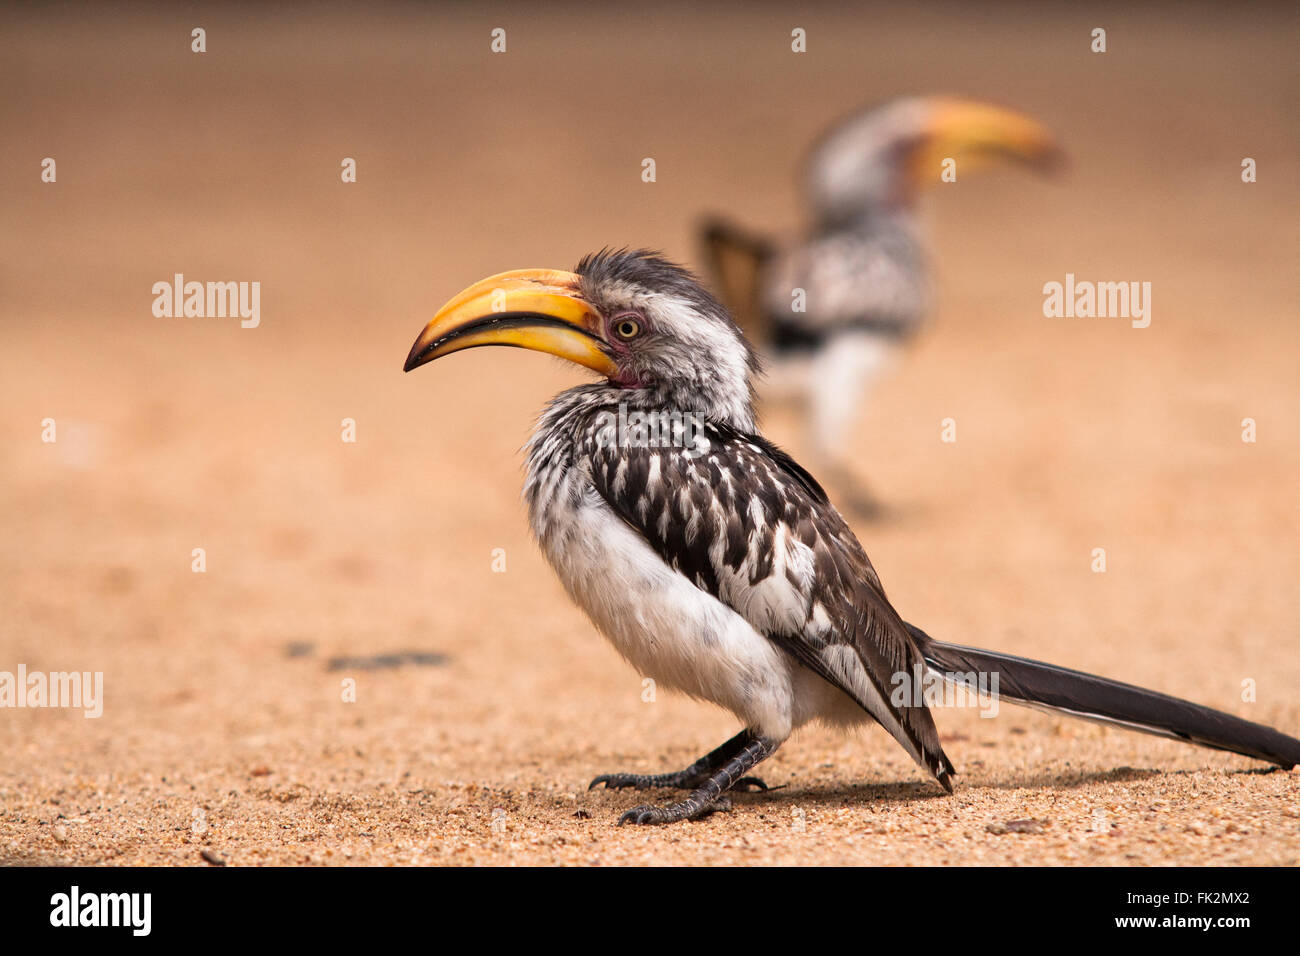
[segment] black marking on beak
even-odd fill
[[[553,327],[582,334],[591,339],[607,356],[611,353],[605,341],[586,330],[543,313],[514,311],[495,313],[471,321],[421,347],[418,340],[412,347],[404,366],[404,372],[408,372],[426,363],[428,354],[458,338],[487,329],[495,329]],[[494,342],[470,346],[472,348],[486,345],[520,347],[514,343]]]

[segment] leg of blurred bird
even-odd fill
[[[590,781],[589,790],[603,784],[609,789],[618,789],[630,787],[637,789],[663,788],[692,790],[704,784],[708,779],[757,737],[753,732],[746,729],[714,750],[700,758],[684,770],[660,774],[639,774],[623,773],[603,774]],[[764,790],[770,789],[759,777],[745,777],[733,783],[733,788]]]
[[[810,384],[812,380],[812,355],[809,351],[789,354],[764,355],[764,375],[761,387],[761,401],[765,404],[788,405],[802,418],[806,418],[810,395]]]
[[[739,752],[718,769],[684,801],[662,807],[642,805],[625,812],[619,819],[619,825],[635,823],[640,825],[670,823],[699,817],[720,808],[721,796],[747,778],[746,773],[777,750],[781,742],[753,735]]]
[[[861,517],[870,518],[880,515],[880,503],[849,465],[854,427],[860,419],[862,402],[876,380],[892,363],[899,349],[896,341],[869,332],[850,331],[837,334],[810,364],[807,382],[813,451],[838,491],[841,503]]]

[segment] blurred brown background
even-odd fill
[[[799,225],[794,169],[810,138],[844,113],[897,94],[945,92],[993,100],[1034,114],[1060,135],[1072,165],[1054,181],[1009,168],[934,189],[927,204],[940,295],[935,325],[869,405],[854,454],[893,509],[889,520],[858,529],[897,607],[939,638],[1009,650],[1127,679],[1300,732],[1297,355],[1298,12],[1277,7],[937,6],[916,10],[646,4],[619,10],[551,6],[329,8],[277,14],[254,6],[5,9],[0,28],[0,670],[103,670],[105,711],[0,710],[0,862],[201,863],[200,848],[230,862],[1300,863],[1297,777],[1224,755],[1007,708],[996,721],[948,710],[937,716],[961,776],[956,796],[941,799],[886,734],[800,733],[765,769],[777,793],[737,799],[736,811],[667,830],[629,832],[610,825],[638,795],[585,792],[596,772],[681,766],[735,731],[730,715],[678,698],[642,702],[640,682],[570,604],[526,535],[519,451],[541,402],[582,375],[533,354],[484,349],[404,377],[406,349],[434,309],[470,281],[511,267],[565,267],[603,245],[652,245],[698,266],[691,229],[706,210],[777,230]],[[1152,326],[1138,331],[1121,319],[1043,319],[1041,286],[1070,272],[1082,279],[1151,281]],[[179,272],[188,279],[261,281],[261,321],[153,317],[151,284]],[[446,665],[368,668],[328,661],[408,651],[445,653]],[[791,414],[767,413],[767,433],[801,453]],[[1042,833],[990,833],[1020,817],[1042,821]],[[490,29],[507,28],[508,53],[489,52]],[[958,443],[939,443],[942,418],[958,420]],[[1108,53],[1088,51],[1094,26],[1108,30]],[[793,27],[807,29],[808,53],[789,52]],[[1108,573],[1090,572],[1092,548],[1107,548]],[[342,158],[357,159],[358,183],[340,182]],[[1258,183],[1240,182],[1245,156],[1258,160]],[[40,182],[42,158],[57,160],[57,184]],[[342,678],[357,679],[357,702],[340,702]],[[207,30],[207,53],[191,53],[191,29]],[[357,443],[340,441],[341,419],[356,419]],[[1244,417],[1258,422],[1258,443],[1240,441]],[[645,156],[656,158],[658,182],[640,182]],[[195,547],[207,549],[207,573],[190,572]],[[42,419],[56,419],[58,442],[41,442]],[[508,571],[491,573],[492,549],[505,548]]]

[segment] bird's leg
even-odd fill
[[[871,386],[892,361],[899,347],[896,341],[882,335],[860,331],[850,331],[833,336],[811,363],[808,380],[809,420],[814,451],[831,486],[840,493],[834,497],[859,518],[872,519],[880,516],[881,504],[847,464],[846,453],[861,410],[861,405]]]
[[[664,788],[692,790],[704,783],[721,767],[740,752],[745,745],[758,738],[747,728],[683,770],[659,774],[614,773],[597,776],[589,785],[589,790],[603,784],[609,789],[633,788],[637,789]],[[768,785],[758,777],[747,776],[739,779],[732,785],[732,789],[764,791],[769,789]]]
[[[701,817],[718,808],[720,799],[724,793],[746,778],[745,774],[776,751],[780,742],[751,734],[739,751],[718,768],[683,801],[665,806],[640,805],[624,813],[619,817],[619,827],[628,822],[640,825],[669,823]]]
[[[670,788],[691,790],[699,786],[751,741],[757,738],[748,728],[682,770],[670,773],[654,774],[615,773],[598,775],[589,785],[589,790],[603,784],[610,790],[630,787],[640,790],[652,788]],[[767,785],[758,777],[744,777],[732,785],[743,789],[768,790]]]

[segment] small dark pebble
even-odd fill
[[[584,809],[579,809],[573,813],[573,817],[577,819],[589,819],[591,816],[590,812]]]
[[[332,671],[347,670],[371,670],[394,669],[410,664],[421,666],[441,666],[447,663],[448,656],[439,652],[406,651],[386,654],[354,657],[338,656],[328,659],[327,668]]]
[[[227,866],[226,861],[214,852],[206,848],[200,851],[200,855],[205,861],[214,866]]]

